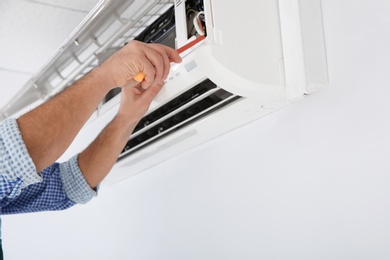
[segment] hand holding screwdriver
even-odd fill
[[[204,39],[205,37],[206,36],[202,36],[200,37],[199,37],[193,41],[185,45],[178,49],[177,50],[178,53],[180,54],[185,51],[187,50]],[[142,72],[139,72],[133,79],[138,82],[143,82],[145,78],[146,75]],[[173,60],[170,60],[170,62],[173,62]]]

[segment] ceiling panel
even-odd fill
[[[77,12],[45,5],[38,4],[26,1],[0,0],[0,35],[2,40],[0,42],[0,67],[11,69],[16,71],[20,70],[26,72],[36,72],[45,64],[54,52],[66,38],[77,26],[87,14],[83,12]]]
[[[100,1],[98,0],[66,0],[68,1],[60,0],[27,0],[30,2],[38,3],[47,5],[70,9],[71,10],[77,10],[81,11],[88,12]]]
[[[65,40],[88,14],[89,10],[100,1],[96,0],[76,1],[78,0],[52,0],[48,1],[44,0],[29,1],[25,0],[0,0],[0,94],[0,109],[4,106],[7,101],[24,85],[31,76],[39,71],[50,59],[54,53]]]
[[[14,96],[21,87],[22,86],[31,78],[31,74],[24,74],[20,73],[1,70],[0,71],[0,87],[1,91],[0,100],[0,105],[2,106],[8,101],[10,97]]]

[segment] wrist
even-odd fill
[[[125,140],[127,141],[137,124],[138,124],[139,120],[134,119],[126,116],[125,115],[117,114],[113,119],[109,125],[111,129],[112,128],[117,129],[116,134],[120,141],[121,140]]]
[[[119,111],[118,112],[114,118],[114,121],[118,122],[120,124],[124,127],[126,128],[130,128],[134,127],[138,124],[142,117],[140,118],[136,116],[134,116],[134,114],[127,113],[123,113]]]
[[[100,86],[106,90],[106,92],[110,91],[112,89],[117,87],[114,80],[112,78],[107,70],[102,67],[97,67],[90,72],[90,76],[93,77],[93,78],[96,83],[96,84]]]

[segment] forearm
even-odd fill
[[[140,85],[122,89],[120,107],[117,115],[113,120],[101,133],[89,147],[79,155],[79,166],[87,182],[91,188],[95,188],[104,178],[109,172],[117,160],[120,153],[126,144],[131,134],[138,123],[148,109],[151,102],[160,91],[162,86],[161,83],[148,88],[147,90],[140,90]]]
[[[117,160],[120,153],[124,147],[137,123],[138,123],[138,119],[131,120],[125,116],[118,114],[106,127],[99,135],[79,156],[78,160],[79,166],[87,182],[91,188],[95,188],[107,175]]]
[[[94,111],[106,94],[112,87],[102,71],[94,70],[83,78],[57,96],[28,113],[20,117],[17,121],[28,151],[35,165],[38,172],[39,172],[51,164],[61,156],[69,146],[79,131]]]
[[[151,85],[161,84],[168,75],[170,66],[170,60],[176,62],[180,62],[181,58],[176,51],[166,46],[155,44],[150,45],[135,41],[131,41],[97,68],[60,94],[54,98],[28,113],[18,119],[18,124],[28,151],[33,161],[38,172],[47,167],[61,156],[69,146],[77,134],[94,111],[100,102],[112,87],[127,86],[136,83],[133,78],[136,75],[141,71],[146,75],[145,80],[141,83],[143,88],[148,89]]]

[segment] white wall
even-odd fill
[[[290,106],[163,163],[136,177],[112,187],[103,187],[98,198],[86,205],[61,212],[8,216],[3,216],[3,239],[7,259],[170,259],[390,259],[390,4],[389,0],[323,0],[330,79],[330,87]]]

